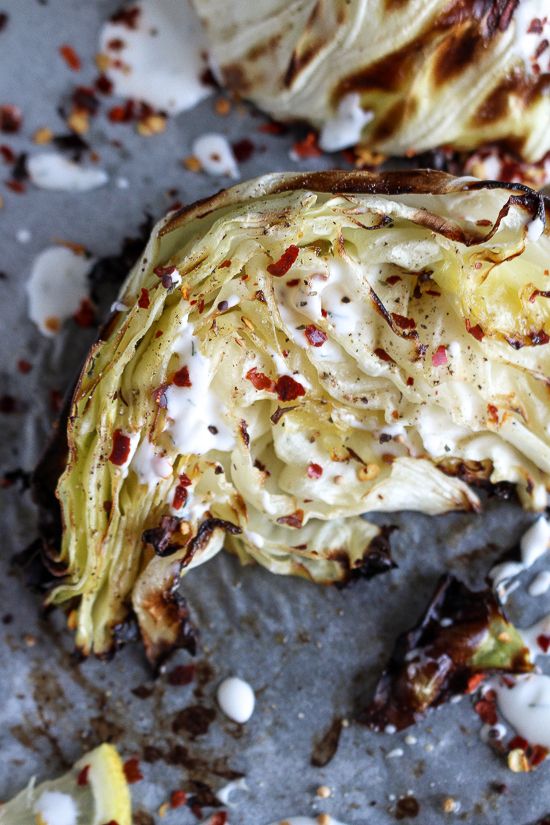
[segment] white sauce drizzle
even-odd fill
[[[534,578],[528,588],[529,595],[533,597],[537,597],[546,593],[550,587],[550,570],[543,570]]]
[[[342,98],[338,106],[336,115],[325,123],[322,128],[319,139],[319,146],[323,151],[332,152],[355,145],[360,141],[364,126],[373,120],[374,112],[362,108],[359,93],[351,93]]]
[[[233,179],[238,179],[240,176],[237,162],[232,149],[227,139],[224,135],[215,133],[205,133],[194,140],[192,147],[192,153],[199,161],[203,170],[208,174],[214,176],[227,176]]]
[[[253,713],[255,705],[255,696],[252,687],[245,681],[237,677],[227,677],[219,686],[217,690],[217,700],[221,710],[227,717],[240,724],[244,724],[249,720]]]
[[[547,551],[550,543],[550,523],[542,515],[530,527],[522,537],[520,543],[521,561],[517,562],[509,561],[500,563],[493,567],[489,574],[495,589],[501,599],[505,601],[511,590],[506,583],[520,574],[530,567]]]
[[[34,812],[38,814],[46,825],[76,825],[78,817],[78,808],[73,798],[67,794],[57,791],[45,791],[37,800],[34,806]]]
[[[55,152],[46,152],[33,155],[27,160],[27,167],[30,179],[37,187],[49,190],[71,192],[83,192],[92,190],[102,186],[107,183],[109,176],[105,170],[95,167],[85,167]]]
[[[77,255],[69,248],[62,246],[54,246],[46,249],[35,258],[31,270],[30,277],[26,284],[29,306],[29,316],[45,336],[53,337],[58,331],[62,322],[76,313],[82,302],[88,295],[89,287],[87,277],[94,261],[81,255]]]
[[[142,101],[169,114],[175,114],[193,107],[213,91],[201,81],[201,76],[207,67],[205,43],[202,28],[189,2],[185,0],[141,0],[133,5],[139,8],[140,12],[136,19],[136,29],[120,23],[107,22],[103,27],[100,37],[100,51],[111,58],[111,64],[106,73],[114,85],[114,93],[119,96]],[[122,47],[114,49],[108,45],[122,40]]]
[[[193,334],[192,325],[183,318],[181,331],[172,350],[180,356],[180,367],[187,366],[192,387],[179,387],[172,384],[166,391],[168,423],[167,428],[171,435],[177,450],[182,454],[203,454],[212,449],[231,451],[235,443],[235,436],[227,419],[223,402],[212,388],[212,368],[211,361],[201,353],[199,343]]]
[[[216,792],[216,796],[223,805],[230,807],[234,807],[234,804],[229,801],[232,794],[236,791],[242,790],[248,792],[249,788],[244,777],[231,781]]]
[[[135,452],[131,465],[131,469],[135,471],[141,484],[146,484],[149,488],[156,485],[160,479],[164,479],[169,478],[172,474],[172,465],[168,458],[158,453],[149,438],[145,437]]]
[[[529,674],[516,677],[513,687],[509,687],[497,680],[491,687],[496,691],[498,708],[502,714],[519,735],[532,745],[540,745],[550,749],[550,676],[542,674]]]
[[[542,235],[544,231],[545,225],[544,221],[538,216],[537,216],[527,224],[527,238],[530,242],[534,243],[538,241]]]

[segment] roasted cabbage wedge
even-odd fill
[[[89,353],[72,398],[67,425],[68,452],[56,451],[58,465],[43,463],[35,478],[45,488],[63,467],[56,492],[62,515],[62,538],[46,541],[46,562],[58,580],[47,601],[69,606],[78,646],[85,652],[109,652],[130,609],[136,616],[149,657],[155,661],[176,644],[191,643],[186,608],[177,591],[180,577],[225,548],[278,574],[295,574],[326,584],[390,567],[381,530],[361,516],[370,511],[416,510],[429,514],[480,509],[479,487],[516,491],[526,508],[544,509],[550,480],[549,386],[550,364],[550,242],[545,199],[531,190],[428,172],[373,174],[337,171],[304,175],[272,174],[235,187],[161,220],[122,289],[117,310]]]
[[[248,2],[241,0],[228,4],[222,0],[192,0],[207,33],[212,64],[223,84],[254,102],[278,120],[307,120],[320,129],[320,146],[328,152],[358,143],[385,154],[404,155],[444,145],[467,150],[491,142],[500,142],[530,161],[538,160],[550,151],[550,46],[550,18],[545,0],[510,2],[462,0],[309,0]]]

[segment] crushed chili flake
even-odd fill
[[[9,146],[5,145],[0,145],[0,153],[5,163],[10,165],[14,163],[16,159],[15,152]]]
[[[532,767],[535,767],[543,762],[547,757],[549,752],[547,748],[540,745],[536,744],[529,747],[528,758],[530,763]]]
[[[469,319],[465,319],[465,324],[467,332],[472,335],[475,339],[479,341],[483,340],[484,336],[483,330],[479,324],[472,325]]]
[[[543,345],[547,344],[550,340],[550,336],[545,332],[546,331],[542,329],[537,332],[530,334],[529,338],[533,346]]]
[[[96,79],[94,84],[97,91],[103,94],[108,95],[112,93],[113,89],[113,82],[105,74],[101,73]]]
[[[172,379],[172,383],[179,387],[183,387],[188,388],[192,386],[190,378],[188,366],[184,365],[174,375]]]
[[[187,798],[187,794],[182,790],[176,790],[171,792],[170,799],[170,808],[177,808],[182,806],[186,804]]]
[[[274,381],[270,377],[259,371],[254,367],[247,372],[245,377],[250,381],[257,390],[267,390],[271,392],[275,391],[276,386]]]
[[[308,341],[311,345],[315,347],[319,347],[323,345],[327,340],[327,336],[325,332],[319,329],[314,325],[309,325],[305,328],[304,333]]]
[[[542,34],[544,29],[543,22],[538,18],[533,18],[530,23],[528,30],[527,28],[527,33],[534,34]]]
[[[155,339],[157,339],[161,337],[164,334],[162,330],[157,330],[157,331],[155,334]]]
[[[299,284],[301,279],[299,278],[294,278],[286,282],[286,286],[290,287],[294,287],[298,285]]]
[[[153,399],[158,406],[163,409],[167,409],[167,402],[166,391],[170,385],[166,383],[156,388],[152,393]]]
[[[74,313],[73,317],[76,323],[83,328],[87,328],[93,326],[95,321],[95,311],[90,299],[85,298],[81,301],[79,309]]]
[[[124,433],[121,429],[117,429],[113,432],[112,443],[112,450],[108,460],[112,463],[118,466],[124,465],[128,459],[130,452],[131,442],[129,436]]]
[[[321,477],[323,473],[323,469],[320,464],[314,463],[310,463],[307,468],[307,476],[312,479],[317,479]]]
[[[486,678],[486,674],[482,672],[474,674],[468,678],[466,689],[466,693],[470,694],[474,693],[485,679]]]
[[[20,359],[17,363],[18,370],[23,374],[28,374],[32,369],[32,364],[28,361],[24,359]]]
[[[110,22],[123,25],[130,29],[135,29],[137,28],[141,10],[139,6],[132,6],[120,9],[111,16]]]
[[[281,277],[286,274],[295,262],[299,254],[299,247],[293,244],[286,249],[278,260],[268,265],[267,270],[270,274],[276,277]]]
[[[81,61],[78,55],[72,46],[64,44],[59,47],[59,52],[61,56],[64,60],[68,67],[73,71],[79,71],[81,68]]]
[[[138,307],[145,309],[149,308],[150,304],[149,291],[145,288],[141,288],[141,292],[138,301]]]
[[[86,764],[81,770],[78,774],[76,782],[78,786],[86,786],[88,783],[88,775],[90,768],[90,764]]]
[[[172,507],[177,510],[182,508],[186,502],[188,497],[188,492],[185,486],[178,484],[175,489],[172,503]]]
[[[414,379],[412,376],[408,376],[406,380],[406,385],[409,386],[413,386],[414,384]]]
[[[239,163],[245,162],[249,160],[253,154],[256,148],[253,142],[248,138],[244,138],[231,144],[234,156]]]
[[[159,265],[153,269],[154,274],[160,279],[162,284],[165,289],[170,289],[173,285],[172,274],[175,270],[175,266],[163,266]]]
[[[544,653],[547,653],[550,648],[550,636],[545,634],[540,634],[536,639],[537,644]]]
[[[265,134],[278,135],[285,135],[288,131],[288,126],[285,124],[273,121],[269,121],[260,125],[257,130]]]
[[[125,105],[117,105],[113,107],[108,111],[107,116],[110,121],[114,123],[123,123],[131,121],[134,116],[132,101],[128,101]]]
[[[385,282],[387,285],[392,286],[401,281],[401,276],[397,275],[392,275],[387,278]]]
[[[219,266],[219,268],[225,268],[230,267],[231,263],[231,259],[225,259]]]
[[[393,363],[395,363],[393,358],[382,348],[375,348],[374,353],[377,357],[386,362]]]
[[[123,768],[126,779],[129,784],[135,783],[143,779],[138,758],[132,757],[124,762]]]
[[[277,523],[284,524],[294,528],[301,528],[303,522],[304,512],[302,509],[298,509],[291,514],[277,518]]]
[[[311,131],[301,140],[294,143],[292,147],[292,152],[297,158],[302,159],[313,157],[317,157],[323,154],[318,142],[318,136],[316,132]]]
[[[280,401],[291,401],[301,396],[304,396],[306,391],[302,384],[301,384],[290,376],[286,375],[279,377],[275,385],[275,390]]]
[[[12,191],[17,194],[23,194],[26,190],[25,184],[20,181],[16,180],[6,180],[6,186]]]
[[[96,95],[94,88],[89,86],[78,86],[73,90],[71,98],[72,102],[75,109],[80,112],[85,112],[93,116],[97,113],[99,106],[99,101]]]
[[[12,134],[18,132],[22,123],[22,113],[18,106],[10,104],[5,104],[0,106],[0,131],[5,133]]]
[[[498,424],[499,420],[498,412],[498,408],[492,404],[487,404],[487,410],[489,421],[494,424]]]
[[[258,289],[255,293],[255,299],[265,304],[267,303],[265,295],[263,291],[264,290]]]
[[[190,664],[186,665],[179,665],[175,667],[168,673],[167,678],[168,683],[173,686],[185,686],[191,683],[195,677],[196,668],[194,664]]]
[[[107,48],[114,51],[118,51],[122,50],[125,46],[125,41],[121,38],[113,38],[107,42]]]
[[[392,312],[391,315],[394,322],[399,328],[404,329],[413,329],[416,327],[416,323],[414,319]]]
[[[227,825],[228,821],[228,814],[224,811],[219,811],[221,812],[216,812],[212,814],[206,824],[207,825]]]
[[[322,308],[321,310],[321,314],[323,318],[326,318],[328,315],[328,313],[326,309]]]
[[[509,750],[514,750],[518,749],[525,750],[530,746],[526,739],[518,735],[510,740],[507,746]]]
[[[103,508],[107,516],[109,516],[111,512],[113,503],[111,500],[107,500],[103,502]]]
[[[550,298],[550,290],[543,290],[535,289],[531,294],[529,298],[529,302],[533,303],[537,297],[539,297]]]
[[[432,366],[436,367],[444,365],[448,363],[447,352],[445,345],[440,345],[432,355]]]
[[[480,717],[484,724],[493,725],[497,725],[498,719],[496,708],[495,701],[484,698],[474,704],[474,710]]]

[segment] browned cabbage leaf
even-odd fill
[[[548,398],[550,307],[547,290],[550,249],[544,199],[535,192],[429,173],[330,173],[305,175],[274,174],[240,185],[161,221],[121,291],[119,308],[88,356],[75,391],[68,420],[68,455],[57,489],[64,527],[61,541],[50,540],[46,560],[59,579],[48,601],[73,605],[78,645],[86,652],[106,653],[112,646],[115,630],[133,609],[150,657],[155,660],[175,644],[190,643],[185,605],[176,592],[181,576],[226,546],[245,562],[256,561],[274,572],[329,583],[391,566],[379,528],[361,517],[367,511],[417,510],[430,514],[481,507],[475,486],[514,485],[525,507],[544,508],[550,481]]]
[[[546,0],[499,1],[491,0],[295,0],[286,3],[281,0],[235,0],[229,4],[220,0],[192,0],[208,35],[213,65],[224,84],[252,101],[279,120],[307,120],[320,129],[320,146],[328,152],[358,143],[387,154],[402,155],[445,145],[467,150],[496,140],[532,162],[550,152],[550,17]]]

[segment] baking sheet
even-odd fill
[[[0,706],[0,798],[7,799],[35,775],[39,780],[59,773],[87,749],[104,740],[116,742],[125,757],[139,756],[145,779],[131,787],[139,825],[161,821],[156,811],[172,790],[181,787],[204,801],[236,774],[245,774],[249,790],[233,794],[230,825],[263,825],[279,818],[327,812],[350,825],[382,825],[395,821],[399,797],[412,793],[421,807],[417,819],[425,825],[450,820],[503,825],[528,825],[550,811],[550,774],[548,764],[531,774],[513,775],[479,738],[480,723],[468,698],[440,709],[415,728],[393,736],[374,734],[353,723],[354,710],[373,685],[397,633],[410,626],[422,610],[440,574],[447,567],[479,586],[492,559],[515,542],[531,517],[511,504],[492,501],[481,517],[458,514],[433,519],[413,514],[385,515],[377,520],[400,528],[391,538],[398,569],[384,576],[343,589],[317,588],[307,582],[277,577],[223,555],[186,577],[183,589],[202,634],[194,682],[186,686],[171,686],[165,673],[154,681],[137,644],[126,647],[110,662],[76,661],[62,614],[41,615],[38,600],[10,565],[11,556],[35,538],[35,513],[28,494],[16,485],[1,491],[2,539],[0,680],[3,700]],[[138,136],[131,126],[112,126],[103,116],[93,120],[89,139],[111,177],[109,185],[90,194],[43,192],[29,185],[24,195],[1,189],[6,206],[0,211],[1,265],[2,360],[0,393],[16,398],[18,412],[2,415],[1,473],[20,467],[30,470],[46,440],[52,421],[51,390],[63,391],[69,384],[93,336],[70,322],[54,341],[43,338],[28,320],[24,288],[32,258],[55,238],[84,244],[97,257],[116,253],[124,236],[134,234],[146,211],[158,218],[176,198],[188,203],[230,183],[185,170],[182,164],[194,137],[206,131],[223,131],[233,140],[251,137],[257,151],[240,167],[243,178],[278,169],[328,168],[328,157],[294,163],[287,156],[293,137],[259,134],[260,116],[239,105],[224,119],[214,113],[214,97],[170,122],[165,133],[149,139]],[[68,131],[56,108],[76,83],[87,84],[95,75],[93,64],[100,22],[117,7],[117,2],[3,0],[0,10],[9,13],[8,25],[0,35],[0,103],[15,103],[24,110],[24,127],[19,135],[2,137],[15,151],[36,151],[29,138],[38,127],[49,126],[56,134]],[[257,711],[244,729],[226,720],[216,708],[215,689],[219,680],[234,673],[251,682],[257,695]],[[313,746],[337,718],[345,720],[337,753],[324,769],[310,765]],[[511,616],[525,626],[550,609],[550,596],[523,601],[523,587],[510,599]],[[71,44],[82,58],[83,69],[77,76],[69,71],[56,50],[63,43]],[[161,819],[167,825],[185,825],[198,821],[189,808],[180,808]],[[457,814],[444,816],[441,802],[450,795],[461,805]],[[333,789],[330,799],[316,798],[315,789],[324,784]],[[17,371],[18,358],[33,364],[28,375]],[[167,670],[191,660],[179,651]],[[31,233],[28,243],[20,243],[21,229]],[[197,720],[205,722],[206,734],[196,730]],[[493,551],[481,551],[490,541]]]

